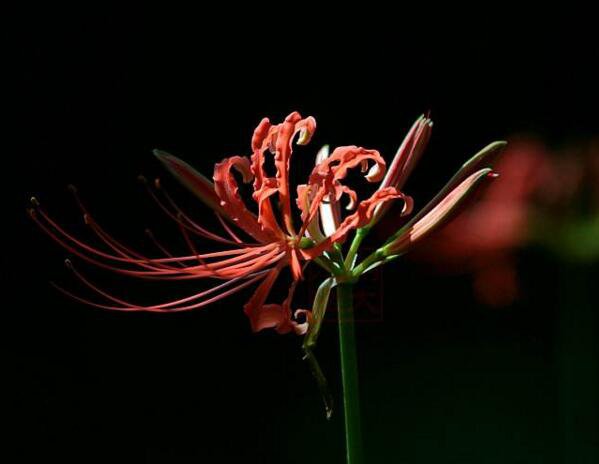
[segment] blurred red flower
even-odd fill
[[[521,139],[511,140],[495,168],[501,175],[493,182],[488,184],[473,203],[433,236],[429,238],[411,254],[414,260],[422,260],[445,272],[471,272],[474,276],[474,289],[477,296],[482,302],[494,306],[510,304],[517,295],[518,289],[512,251],[527,240],[531,201],[546,178],[549,167],[547,154],[543,144],[533,139]]]

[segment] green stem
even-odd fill
[[[348,270],[352,267],[355,257],[362,242],[368,233],[370,229],[366,227],[364,228],[357,229],[355,236],[352,242],[349,250],[345,260],[345,266]]]
[[[380,248],[374,252],[362,261],[359,265],[354,268],[352,272],[353,276],[358,277],[372,265],[378,261],[380,261],[386,258],[386,254],[384,249]]]
[[[362,464],[362,444],[359,400],[357,356],[355,338],[355,327],[353,311],[352,283],[340,283],[337,287],[337,293],[339,332],[343,397],[345,424],[347,464]]]
[[[335,243],[333,247],[327,253],[331,256],[331,260],[338,263],[338,264],[343,265],[344,261],[342,250],[339,244]]]
[[[342,269],[339,267],[332,261],[324,256],[320,256],[315,258],[314,257],[314,261],[324,269],[331,274],[336,276],[342,274]]]

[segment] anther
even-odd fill
[[[64,263],[67,268],[71,270],[73,269],[73,266],[71,260],[67,258],[68,259],[65,259]]]
[[[39,207],[40,205],[39,201],[38,200],[35,196],[32,196],[30,200],[30,201],[34,207]]]

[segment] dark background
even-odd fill
[[[237,457],[248,463],[343,462],[343,429],[339,410],[330,423],[325,420],[318,392],[300,355],[299,338],[268,333],[252,334],[241,308],[250,291],[193,313],[168,315],[111,313],[84,307],[64,298],[47,284],[51,280],[78,287],[61,262],[67,255],[35,228],[24,212],[33,193],[63,223],[84,236],[88,233],[65,186],[74,182],[99,220],[117,236],[143,249],[143,229],[149,226],[183,250],[177,233],[145,195],[135,178],[141,171],[150,177],[164,174],[150,152],[155,146],[175,153],[209,175],[215,162],[232,154],[248,154],[252,130],[263,115],[278,121],[294,109],[317,118],[319,129],[309,148],[297,152],[294,169],[306,173],[320,144],[366,146],[390,157],[416,115],[431,109],[435,124],[432,143],[407,188],[421,207],[465,159],[488,142],[522,132],[534,132],[556,145],[597,134],[597,49],[589,38],[557,28],[544,35],[525,27],[517,32],[507,24],[463,29],[464,39],[456,38],[458,25],[435,36],[428,29],[410,33],[398,32],[410,18],[393,21],[367,18],[331,19],[316,16],[298,26],[284,12],[276,21],[250,21],[243,27],[225,18],[163,17],[157,22],[140,13],[131,17],[100,13],[29,18],[10,37],[16,60],[10,71],[17,79],[9,135],[17,135],[3,178],[9,187],[3,280],[8,290],[3,314],[10,393],[5,396],[8,406],[7,462],[27,462],[35,457],[79,462],[220,463]],[[473,301],[468,277],[442,277],[406,260],[387,265],[382,276],[383,321],[358,325],[363,417],[369,462],[443,463],[584,462],[593,453],[567,443],[560,413],[560,345],[557,340],[560,263],[540,250],[530,250],[518,256],[524,291],[522,299],[506,309],[489,309]],[[119,294],[144,303],[176,296],[184,290],[164,284],[160,288],[108,277],[84,268]],[[335,324],[325,324],[317,351],[339,399],[338,357]],[[206,211],[163,175],[182,202],[200,218]],[[577,269],[583,291],[591,284],[595,269]],[[313,279],[299,291],[298,304],[307,306]],[[597,435],[592,425],[582,423],[582,435]],[[276,302],[284,287],[271,297]]]

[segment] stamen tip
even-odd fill
[[[87,225],[90,225],[91,221],[91,220],[90,216],[86,213],[84,213],[83,216],[84,223]]]
[[[160,189],[161,187],[161,185],[160,178],[156,178],[154,181],[155,188]]]
[[[75,185],[71,184],[69,184],[68,183],[67,188],[71,193],[75,194],[77,193],[77,189]]]
[[[30,199],[30,201],[34,207],[39,207],[40,205],[39,201],[38,200],[35,196],[32,196]]]
[[[137,178],[139,182],[144,183],[142,184],[147,184],[147,180],[146,177],[140,174]]]
[[[72,269],[73,267],[73,265],[70,259],[69,260],[68,258],[64,260],[65,267],[66,266],[68,269]]]

